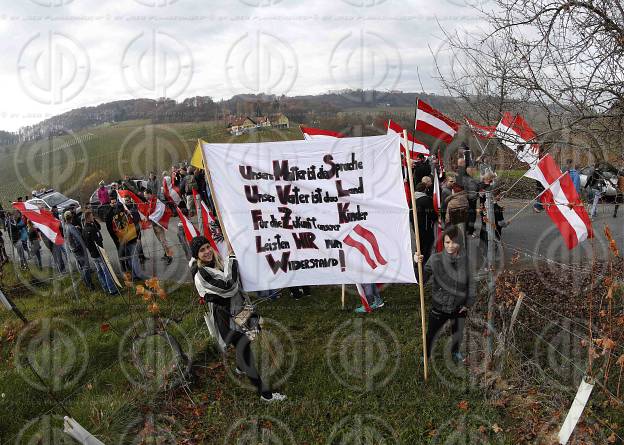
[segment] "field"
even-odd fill
[[[435,348],[428,382],[423,381],[420,317],[416,286],[392,286],[383,291],[386,308],[365,318],[352,313],[357,298],[351,289],[347,295],[347,310],[341,310],[339,287],[314,287],[312,297],[294,301],[285,292],[278,301],[260,303],[259,310],[265,320],[265,331],[253,346],[262,374],[290,398],[283,404],[268,405],[261,403],[244,378],[235,375],[232,351],[222,360],[207,332],[202,318],[203,310],[189,284],[162,283],[167,297],[147,297],[143,291],[132,286],[116,297],[86,292],[80,283],[75,294],[68,278],[39,277],[42,284],[32,286],[30,274],[16,278],[11,269],[5,269],[3,288],[28,319],[37,320],[24,328],[12,312],[0,311],[0,345],[1,443],[56,443],[65,411],[106,444],[154,443],[282,443],[286,444],[349,443],[425,444],[460,443],[514,444],[519,443],[551,444],[577,388],[579,375],[556,355],[548,355],[549,343],[540,343],[530,329],[546,334],[542,320],[533,315],[529,299],[518,320],[513,349],[499,354],[491,371],[483,367],[486,297],[482,292],[466,327],[467,366],[457,366],[450,360],[448,328]],[[597,389],[571,443],[604,444],[621,432],[621,406]],[[547,303],[529,273],[521,282],[533,297],[562,314],[584,313],[583,300]],[[190,376],[180,377],[187,363],[173,360],[177,353],[171,338],[143,335],[163,325],[192,361]],[[505,284],[516,275],[503,274],[500,281],[502,317],[509,319],[514,293]],[[64,406],[55,403],[26,364],[28,359]],[[572,361],[582,367],[587,355],[573,347]],[[150,313],[148,307],[154,300],[159,306],[157,313]],[[560,332],[554,332],[554,343],[562,347]],[[496,336],[497,348],[508,340]],[[551,316],[549,326],[558,326]],[[620,302],[612,310],[620,312]]]
[[[206,122],[152,125],[146,121],[127,121],[119,124],[103,126],[82,131],[69,135],[25,143],[6,148],[0,156],[0,201],[4,204],[18,196],[22,196],[43,186],[50,186],[82,201],[88,198],[100,180],[111,181],[119,179],[127,174],[131,176],[143,176],[152,171],[159,173],[170,169],[173,164],[191,159],[198,137],[210,142],[233,143],[303,139],[297,126],[286,129],[268,129],[239,136],[231,136],[221,123]]]

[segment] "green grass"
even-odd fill
[[[195,148],[197,139],[202,138],[209,142],[226,143],[255,142],[303,139],[298,128],[280,129],[268,129],[240,136],[231,136],[222,123],[210,122],[183,123],[152,125],[146,121],[127,121],[113,125],[108,125],[81,131],[74,134],[53,138],[51,147],[47,139],[22,144],[6,148],[0,156],[0,194],[5,201],[24,194],[30,194],[32,190],[45,186],[53,187],[72,197],[85,201],[95,189],[99,180],[113,181],[127,174],[133,176],[144,176],[150,171],[162,172],[171,168],[172,164],[190,159]],[[79,143],[79,138],[90,137]],[[50,150],[60,147],[64,148],[54,151]]]
[[[261,434],[275,434],[283,440],[291,433],[297,443],[325,443],[332,437],[333,443],[342,443],[358,424],[376,442],[393,437],[400,443],[443,443],[458,431],[493,443],[514,443],[502,432],[494,434],[490,426],[504,423],[504,412],[490,405],[482,392],[460,368],[445,363],[439,350],[429,382],[422,382],[420,319],[415,286],[392,286],[383,292],[388,306],[371,317],[362,318],[351,313],[357,298],[349,294],[346,311],[340,311],[340,287],[316,287],[311,298],[295,301],[286,296],[275,302],[260,304],[259,311],[267,320],[264,335],[254,345],[260,369],[288,395],[290,401],[277,405],[263,405],[244,379],[233,375],[234,357],[230,354],[224,367],[210,340],[202,318],[202,307],[189,301],[193,290],[185,285],[172,292],[167,300],[160,302],[162,316],[174,318],[187,309],[175,335],[178,339],[189,338],[183,349],[192,349],[195,374],[188,392],[156,390],[155,377],[146,382],[147,390],[130,382],[140,376],[129,357],[121,339],[134,323],[152,319],[139,296],[113,298],[99,293],[86,293],[80,284],[80,300],[76,300],[68,279],[33,291],[21,289],[10,292],[18,306],[31,321],[52,318],[66,320],[73,328],[63,325],[52,343],[41,342],[40,323],[25,330],[11,312],[0,311],[0,391],[2,398],[0,441],[12,443],[27,424],[45,414],[62,417],[63,412],[42,392],[26,381],[33,378],[31,371],[16,369],[16,358],[29,353],[37,362],[54,363],[57,383],[67,385],[56,393],[79,423],[106,443],[130,443],[150,418],[156,431],[172,431],[176,437],[195,437],[195,443],[233,443],[248,432],[244,419],[258,419]],[[75,332],[81,332],[87,346],[86,370],[81,374],[76,359],[80,336]],[[164,347],[146,355],[145,363],[157,364]],[[4,289],[13,288],[16,283],[11,271],[5,269]],[[25,437],[44,434],[38,422],[26,429]],[[46,347],[51,345],[53,361],[44,362]],[[103,322],[111,323],[108,333],[100,330]],[[468,410],[458,408],[459,401],[468,401]],[[58,417],[51,422],[58,426]]]

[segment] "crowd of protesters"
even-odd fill
[[[38,269],[43,269],[42,244],[49,250],[54,269],[62,274],[68,272],[69,253],[74,256],[77,268],[86,287],[91,290],[95,289],[92,273],[96,275],[104,291],[113,295],[119,293],[104,260],[102,228],[106,229],[117,250],[121,271],[129,274],[131,279],[136,281],[148,279],[142,267],[146,259],[141,240],[142,229],[141,218],[136,203],[129,198],[121,202],[118,190],[129,190],[141,200],[148,202],[155,196],[172,207],[177,206],[184,215],[191,217],[195,215],[193,196],[195,191],[210,209],[214,208],[206,184],[204,171],[188,165],[173,166],[171,171],[165,171],[160,179],[153,171],[145,179],[137,180],[127,176],[108,185],[101,180],[95,194],[96,201],[83,204],[80,213],[74,204],[60,211],[55,205],[50,210],[51,214],[62,223],[61,231],[66,243],[58,246],[17,210],[5,210],[0,204],[0,267],[9,261],[8,251],[14,251],[16,265],[23,270],[29,269],[31,260]],[[169,266],[173,260],[173,252],[166,238],[165,229],[157,224],[150,224],[155,237],[162,246],[164,263]],[[180,194],[182,199],[177,205],[168,200],[163,191],[163,177],[169,178],[172,184]],[[191,257],[191,251],[180,222],[177,236],[188,261]],[[22,202],[28,201],[29,197],[18,197],[13,201]],[[5,246],[5,233],[11,246]],[[38,196],[38,192],[33,191],[33,197]]]
[[[411,192],[413,188],[421,250],[414,257],[415,268],[422,264],[424,282],[432,281],[432,295],[426,339],[427,354],[431,355],[436,336],[448,321],[452,324],[452,359],[459,364],[465,360],[460,351],[466,317],[475,300],[475,257],[483,264],[488,241],[488,223],[493,229],[495,247],[499,250],[503,228],[508,226],[500,200],[502,191],[496,184],[496,175],[491,169],[477,170],[468,147],[462,147],[455,163],[447,169],[435,156],[418,158],[414,163],[412,188],[407,182],[409,175],[404,175],[407,201],[411,210]],[[184,164],[163,172],[160,178],[153,172],[140,181],[127,177],[108,185],[101,181],[95,194],[98,202],[85,204],[81,214],[73,206],[63,210],[62,216],[57,208],[52,207],[52,214],[61,221],[65,245],[56,245],[17,211],[5,211],[0,207],[3,225],[21,268],[27,270],[31,259],[39,270],[43,268],[41,245],[47,247],[57,272],[66,273],[69,261],[68,252],[73,255],[84,285],[91,290],[96,290],[92,275],[94,271],[103,290],[113,296],[119,292],[106,260],[101,226],[95,215],[101,220],[116,248],[121,269],[132,280],[142,281],[148,279],[142,267],[145,258],[141,238],[143,227],[136,203],[130,197],[121,202],[118,190],[129,190],[141,200],[150,203],[155,196],[188,217],[195,216],[194,195],[198,195],[210,209],[214,209],[204,171]],[[286,397],[274,391],[263,381],[256,368],[250,346],[257,328],[253,323],[257,318],[247,297],[240,287],[238,265],[233,254],[223,261],[204,236],[195,237],[189,244],[180,221],[177,234],[202,303],[211,306],[207,322],[210,332],[223,350],[230,344],[236,348],[237,373],[247,375],[263,401],[283,401]],[[382,308],[384,303],[379,286],[374,283],[363,283],[363,304],[354,310],[358,313],[368,313]],[[597,165],[584,186],[590,192],[591,216],[595,217],[597,204],[606,186]],[[162,246],[164,260],[167,266],[172,263],[173,253],[162,226],[151,224],[154,236]],[[582,193],[578,169],[569,160],[566,167],[578,192]],[[291,296],[296,299],[310,295],[310,286],[288,288]],[[283,290],[269,289],[257,293],[260,298],[275,299],[280,297]],[[162,183],[171,184],[182,198],[174,205]],[[614,217],[623,198],[624,180],[620,177],[620,186],[615,200]],[[0,235],[0,265],[9,261],[3,239]],[[491,192],[493,214],[489,216],[486,208],[486,192]],[[479,246],[477,255],[468,257],[470,244]],[[536,199],[535,212],[543,211],[541,204]],[[439,197],[434,194],[435,182],[439,183]]]

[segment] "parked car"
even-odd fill
[[[624,175],[624,171],[619,170],[612,165],[606,162],[603,162],[598,165],[598,170],[599,172],[605,180],[606,186],[606,190],[603,191],[605,197],[616,197],[617,191],[618,175]],[[593,174],[595,167],[593,166],[588,166],[579,170],[581,188],[584,189],[588,179]]]
[[[51,211],[54,206],[58,207],[59,214],[61,214],[72,206],[75,207],[77,213],[81,213],[82,209],[78,201],[72,199],[53,189],[49,189],[44,192],[34,193],[32,198],[26,201],[27,203],[36,205],[37,207]]]
[[[89,199],[89,204],[94,213],[101,219],[103,219],[103,208],[102,210],[97,194],[97,188],[92,194]],[[147,181],[139,179],[131,179],[130,181],[134,187],[138,190],[145,189],[147,186]],[[106,189],[109,194],[112,187],[112,182],[111,184],[105,185]]]

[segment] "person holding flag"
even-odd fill
[[[210,333],[217,341],[220,349],[224,352],[228,345],[234,345],[236,349],[236,372],[247,376],[256,388],[262,402],[277,402],[285,400],[286,396],[280,393],[272,391],[266,382],[261,379],[255,364],[255,359],[251,349],[251,342],[255,335],[245,327],[251,322],[239,323],[241,314],[246,310],[247,300],[240,285],[240,280],[237,260],[232,252],[222,263],[219,253],[215,251],[210,242],[206,237],[200,235],[193,238],[191,242],[192,259],[189,264],[195,285],[200,297],[200,304],[208,304],[208,313],[206,319]],[[259,323],[257,314],[251,313],[246,319]]]
[[[172,215],[171,210],[154,195],[152,189],[148,188],[144,191],[148,206],[147,211],[149,220],[153,223],[151,225],[155,236],[163,247],[164,253],[162,259],[169,265],[172,263],[173,259],[170,248],[167,241],[165,231],[168,227],[169,220]]]
[[[122,204],[118,203],[116,191],[110,194],[110,208],[106,218],[106,224],[108,231],[116,245],[119,258],[123,272],[131,272],[133,280],[143,280],[147,279],[142,271],[138,257],[138,248],[137,244],[138,238],[136,226],[135,222],[132,217]]]
[[[425,183],[422,182],[416,185],[414,194],[416,206],[421,246],[421,252],[424,258],[424,262],[426,263],[430,256],[435,238],[435,229],[434,225],[437,218],[434,209],[433,199],[427,192],[427,188]]]
[[[65,236],[70,250],[74,255],[82,280],[89,290],[95,290],[91,275],[91,270],[86,246],[79,228],[72,224],[73,219],[73,215],[71,211],[68,210],[64,212],[63,216],[65,223]]]
[[[432,302],[429,314],[428,326],[426,338],[426,351],[429,358],[432,354],[432,348],[438,333],[448,321],[452,321],[452,359],[457,364],[462,363],[466,360],[460,351],[465,323],[469,308],[474,304],[476,295],[475,283],[471,276],[471,272],[462,247],[464,243],[462,232],[457,226],[451,225],[445,229],[443,236],[444,242],[444,248],[443,252],[433,254],[425,264],[423,280],[424,284],[432,278]],[[423,262],[424,257],[415,253],[414,258],[415,262]]]
[[[83,232],[83,236],[85,244],[94,264],[97,275],[103,290],[111,295],[115,295],[119,293],[117,288],[101,254],[98,247],[103,248],[103,239],[101,233],[101,229],[100,225],[94,217],[92,210],[85,210],[84,217],[85,222]]]

